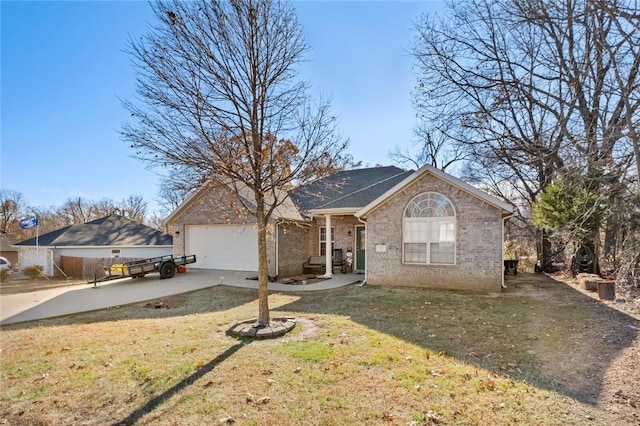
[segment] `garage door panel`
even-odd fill
[[[246,271],[258,271],[257,234],[253,226],[249,225],[187,225],[185,232],[185,246],[187,254],[195,254],[197,258],[196,267],[204,269],[216,269]]]

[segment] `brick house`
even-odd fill
[[[290,276],[302,273],[303,264],[310,256],[325,256],[327,277],[334,273],[330,257],[325,255],[341,248],[343,255],[350,249],[354,258],[353,271],[363,273],[368,284],[460,289],[482,291],[499,291],[503,281],[503,238],[504,220],[514,213],[511,206],[446,173],[427,165],[416,171],[407,171],[394,167],[378,167],[343,171],[290,191],[286,200],[274,213],[269,227],[268,250],[269,273],[273,276]],[[257,238],[254,221],[228,185],[212,181],[195,193],[166,219],[174,232],[174,255],[197,254],[199,268],[257,271]]]

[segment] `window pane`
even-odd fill
[[[326,255],[326,227],[322,225],[319,229],[319,247],[320,253],[318,254],[322,256]],[[332,239],[331,241],[334,248],[335,246],[335,227],[331,227],[331,233]]]
[[[435,242],[446,241],[455,242],[455,222],[452,220],[439,220],[431,222],[431,226],[430,241]]]
[[[455,247],[454,243],[430,243],[430,263],[445,264],[454,264],[455,252]]]
[[[449,200],[441,194],[433,193],[425,193],[416,197],[410,202],[405,211],[405,217],[451,217],[455,216],[453,207]]]
[[[427,247],[426,244],[414,243],[405,243],[404,248],[404,261],[408,263],[426,263],[427,261],[426,251]]]

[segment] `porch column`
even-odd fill
[[[331,220],[331,215],[326,213],[325,217],[326,239],[325,247],[326,269],[326,274],[322,277],[328,278],[332,278],[332,252],[333,248],[332,243]]]

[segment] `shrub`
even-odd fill
[[[3,282],[8,280],[10,273],[11,272],[7,269],[3,269],[1,270],[0,271],[0,281],[2,281]]]
[[[43,267],[39,265],[34,265],[36,266],[30,266],[24,269],[23,271],[24,275],[31,279],[35,279],[41,277],[42,277],[42,275]]]

